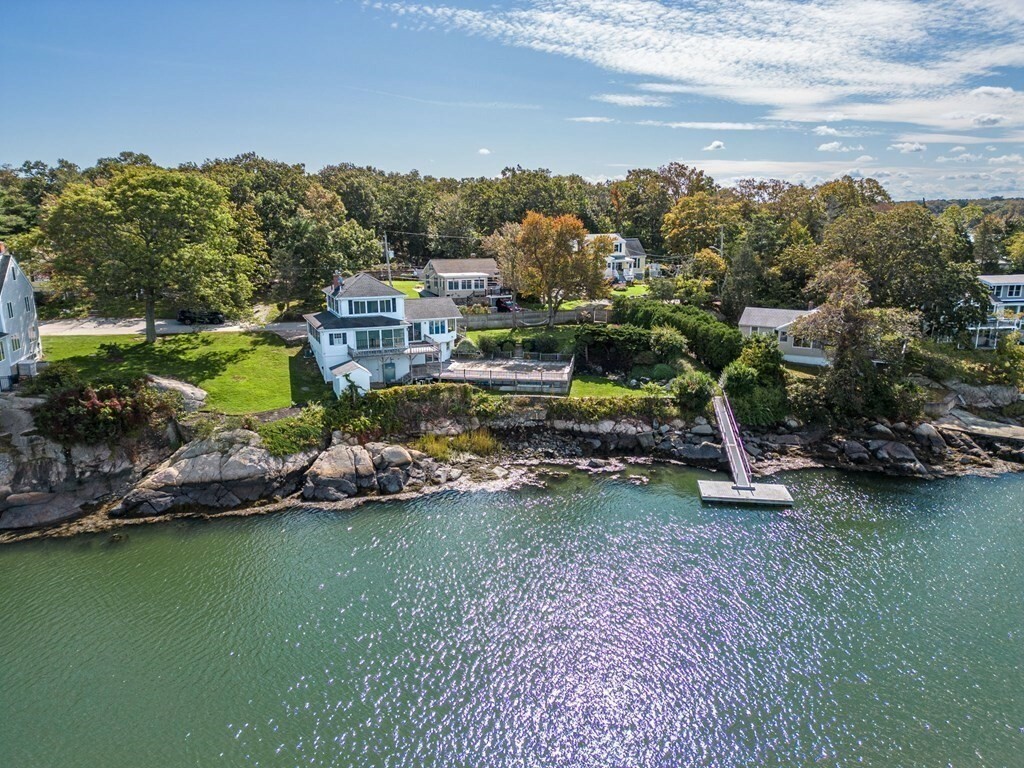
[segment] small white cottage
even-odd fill
[[[42,351],[33,288],[28,278],[4,243],[0,242],[0,390],[9,389],[19,376],[34,375]]]

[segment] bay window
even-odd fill
[[[404,346],[405,341],[404,328],[388,329],[361,331],[356,331],[356,350],[390,349]]]

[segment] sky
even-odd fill
[[[809,185],[845,174],[878,178],[896,199],[1024,195],[1024,0],[519,0],[487,3],[470,0],[363,2],[356,0],[0,0],[0,164],[65,158],[84,166],[124,150],[144,152],[164,166],[250,152],[316,169],[340,162],[441,176],[496,176],[507,166],[541,167],[598,180],[622,178],[628,169],[678,161],[702,168],[723,184],[745,177],[772,177]]]

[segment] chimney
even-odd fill
[[[0,255],[2,255],[6,253],[7,252],[6,243],[2,241],[0,241]]]
[[[342,285],[343,279],[340,271],[336,270],[333,274],[332,281],[332,287],[336,290]]]

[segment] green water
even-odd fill
[[[922,484],[809,472],[785,477],[799,503],[794,513],[702,507],[695,497],[696,472],[660,469],[646,488],[615,480],[570,479],[546,492],[449,495],[338,514],[314,511],[214,522],[182,522],[133,528],[123,543],[101,536],[0,547],[0,766],[29,767],[257,766],[1024,766],[1024,476]]]

